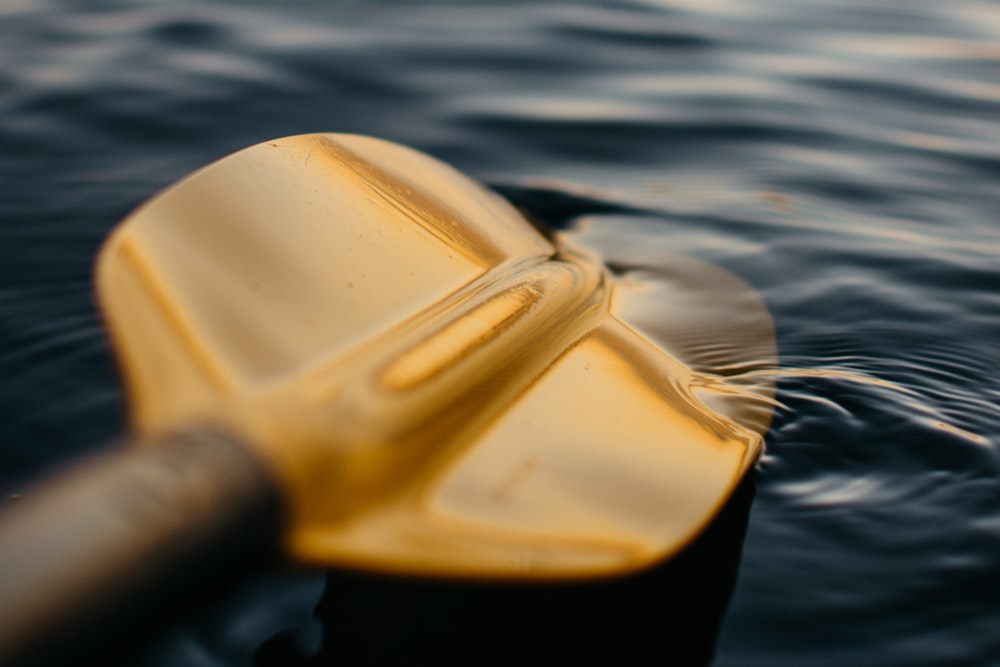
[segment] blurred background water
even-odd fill
[[[91,294],[91,266],[100,242],[116,222],[150,194],[221,155],[272,137],[315,131],[357,132],[395,140],[438,156],[562,225],[583,219],[638,246],[659,246],[724,266],[760,291],[775,320],[782,367],[777,410],[734,549],[735,586],[729,581],[708,639],[714,665],[1000,665],[1000,501],[998,340],[1000,328],[1000,3],[993,1],[626,0],[552,1],[202,2],[6,0],[0,13],[0,488],[10,502],[31,478],[100,446],[123,430],[123,400]],[[229,665],[335,661],[341,634],[312,612],[324,589],[323,575],[305,574],[265,576],[144,645],[136,665]],[[330,585],[369,603],[398,664],[407,662],[400,624],[420,624],[450,592],[422,591],[429,610],[398,606],[414,592],[384,591],[382,582],[331,577]],[[668,652],[676,637],[653,630],[627,638],[632,663]],[[687,604],[667,596],[644,602],[643,615],[670,608],[682,616]],[[460,634],[453,612],[436,626],[442,643]],[[295,649],[268,641],[283,629]],[[579,595],[576,608],[607,602]]]

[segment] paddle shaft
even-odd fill
[[[128,642],[132,633],[154,618],[162,621],[168,611],[274,558],[282,521],[282,503],[266,468],[249,449],[228,433],[205,430],[171,435],[141,446],[122,448],[87,463],[30,492],[0,516],[0,664],[8,666],[64,664],[63,658],[102,648],[102,644]]]

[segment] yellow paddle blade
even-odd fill
[[[768,414],[761,407],[768,385],[742,386],[692,370],[668,351],[663,332],[642,317],[642,289],[611,277],[594,253],[563,238],[548,241],[504,201],[436,160],[404,147],[365,137],[327,134],[292,137],[254,146],[209,166],[157,196],[124,221],[105,246],[98,263],[98,292],[126,380],[135,427],[144,435],[205,420],[225,421],[245,433],[276,471],[289,505],[287,544],[292,555],[305,561],[408,573],[505,578],[571,578],[619,573],[646,566],[682,547],[712,518],[758,453]],[[767,315],[755,300],[755,336],[754,361],[773,346]],[[739,284],[715,268],[705,272],[713,286]],[[738,342],[741,335],[722,326],[704,334]]]
[[[469,183],[442,164],[404,148],[368,138],[315,135],[262,144],[207,167],[153,199],[127,219],[111,237],[98,260],[98,289],[132,393],[134,416],[140,428],[167,425],[203,410],[209,397],[251,394],[275,383],[292,380],[308,368],[365,343],[507,261],[551,255],[552,247],[535,233],[526,230],[508,205]]]

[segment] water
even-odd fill
[[[658,245],[726,267],[758,289],[775,318],[782,364],[777,414],[754,479],[756,495],[736,503],[721,559],[667,568],[630,589],[569,592],[581,628],[588,604],[601,621],[641,608],[641,620],[618,628],[635,661],[676,648],[691,601],[717,583],[717,604],[698,634],[718,665],[987,665],[1000,663],[1000,555],[997,345],[1000,328],[1000,189],[1000,4],[983,0],[819,3],[787,0],[545,2],[145,3],[12,0],[0,10],[0,488],[14,496],[28,479],[91,450],[121,432],[125,406],[91,297],[90,268],[98,246],[115,222],[154,191],[222,154],[271,137],[325,130],[376,135],[423,149],[494,185],[556,225],[587,219],[637,247]],[[553,607],[515,593],[456,589],[331,575],[319,624],[310,612],[323,590],[321,574],[259,580],[144,645],[136,664],[239,665],[268,664],[316,649],[320,660],[342,658],[356,635],[352,656],[435,654],[471,622],[467,609],[497,608],[484,627],[461,636],[496,643]],[[686,591],[676,583],[693,567],[706,587]],[[570,626],[561,641],[569,649],[582,642]]]

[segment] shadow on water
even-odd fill
[[[361,665],[409,664],[464,665],[487,659],[491,661],[555,661],[608,659],[625,664],[705,665],[711,661],[719,626],[733,589],[754,490],[752,475],[748,475],[711,525],[678,556],[649,571],[623,579],[568,585],[488,585],[391,578],[333,571],[328,574],[326,590],[316,610],[323,627],[322,649],[315,655],[305,655],[290,634],[279,634],[260,647],[255,656],[255,667],[313,667],[336,664]]]

